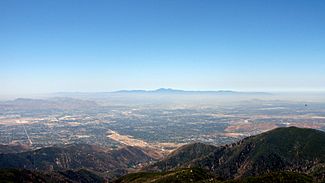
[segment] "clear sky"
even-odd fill
[[[124,89],[151,89],[163,87],[192,90],[216,90],[223,89],[253,91],[286,90],[325,90],[325,0],[169,0],[38,0],[0,0],[0,95],[68,91],[108,91]]]

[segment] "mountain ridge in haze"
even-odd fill
[[[215,90],[217,91],[209,90],[184,90],[169,88],[157,88],[159,89],[151,90],[121,90],[110,92],[113,93],[128,93],[147,94],[221,94],[227,94],[231,95],[232,94],[236,95],[245,94],[253,94],[268,95],[271,93],[263,92],[245,92],[229,90]]]
[[[121,90],[105,92],[58,92],[50,94],[50,96],[63,97],[90,97],[99,98],[114,97],[130,95],[131,96],[158,96],[156,95],[166,96],[170,95],[181,96],[181,95],[186,96],[192,96],[190,95],[197,96],[251,96],[249,97],[256,96],[261,96],[261,97],[273,95],[272,93],[264,92],[244,92],[240,91],[224,90],[218,90],[214,91],[210,90],[184,90],[168,88],[158,88],[160,89],[150,90]]]

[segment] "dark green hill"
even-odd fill
[[[0,154],[15,153],[22,152],[30,150],[30,148],[26,145],[19,145],[21,144],[13,145],[6,145],[0,144]]]
[[[197,168],[182,168],[184,169],[179,169],[171,171],[162,172],[156,173],[151,173],[145,172],[129,174],[117,180],[115,183],[176,183],[190,183],[188,182],[197,183],[309,183],[314,182],[312,177],[304,174],[292,172],[277,172],[265,174],[260,176],[248,177],[243,178],[234,180],[221,180],[216,177],[211,173],[206,170],[201,169]]]
[[[148,167],[147,170],[155,170],[163,171],[176,169],[182,167],[200,167],[212,171],[217,176],[227,179],[262,175],[269,172],[286,171],[314,174],[318,173],[317,177],[324,177],[325,153],[325,132],[312,129],[307,129],[292,127],[287,128],[278,128],[271,131],[247,138],[233,144],[217,148],[211,151],[205,151],[205,147],[199,147],[203,152],[195,152],[203,155],[198,157],[190,156],[188,152],[198,150],[196,143],[183,149],[179,149],[177,152],[166,159]],[[184,156],[178,161],[180,155]],[[185,159],[190,159],[190,161],[182,161]],[[205,145],[207,149],[210,146]]]
[[[276,172],[258,176],[241,178],[241,179],[223,181],[217,178],[211,173],[206,170],[195,168],[185,168],[176,170],[157,173],[150,173],[146,172],[134,173],[124,176],[115,181],[115,183],[186,183],[190,182],[197,183],[275,183],[305,183],[314,182],[312,177],[304,174],[292,172]],[[108,182],[98,175],[86,170],[80,170],[74,171],[70,170],[64,171],[44,172],[40,172],[23,169],[0,169],[0,183],[22,183],[20,182],[30,183],[99,183]]]
[[[183,167],[190,164],[192,161],[202,157],[206,156],[211,153],[220,148],[215,146],[201,143],[194,143],[192,144],[188,144],[181,147],[174,151],[170,154],[163,160],[158,162],[153,166],[148,167],[148,170],[153,170],[153,169],[158,171],[165,170],[173,169],[173,168],[182,166]]]
[[[5,170],[0,170],[0,183],[14,183],[23,182],[30,183],[34,182],[35,183],[39,183],[48,182],[46,176],[42,174],[37,173],[29,170],[23,169],[25,170],[11,169],[7,169]]]
[[[226,181],[226,183],[311,183],[315,181],[309,176],[301,173],[289,172],[272,172],[274,173],[269,173],[259,176],[250,177],[246,177],[241,179],[235,180]]]
[[[91,145],[83,144],[72,144],[70,145],[49,147],[27,152],[4,154],[0,154],[0,168],[15,168],[19,169],[21,168],[40,171],[53,171],[70,170],[87,169],[99,172],[109,172],[111,177],[118,176],[126,174],[128,170],[133,168],[140,163],[146,163],[154,159],[140,148],[128,146],[115,150],[110,150]]]
[[[205,170],[197,168],[183,168],[185,169],[180,169],[172,171],[161,172],[157,173],[152,173],[144,172],[129,174],[117,180],[115,183],[150,183],[180,183],[197,182],[206,180],[209,181],[217,181],[216,177],[212,175],[212,174]]]
[[[74,171],[70,170],[66,171],[50,172],[40,172],[24,169],[0,169],[0,183],[23,183],[21,182],[28,183],[56,183],[60,182],[65,183],[101,183],[106,181],[101,177],[89,171],[85,170],[80,170]]]

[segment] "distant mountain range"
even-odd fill
[[[49,94],[48,96],[42,96],[42,98],[19,98],[12,100],[4,101],[0,101],[0,111],[11,111],[16,110],[39,112],[65,110],[84,110],[95,109],[101,107],[101,104],[117,105],[152,104],[180,102],[184,102],[188,103],[192,102],[209,103],[209,102],[214,103],[212,99],[216,99],[230,101],[238,101],[240,97],[244,100],[267,97],[273,94],[270,93],[260,92],[242,92],[225,90],[213,91],[193,91],[179,90],[168,88],[162,88],[154,90],[123,90],[111,92],[96,92],[92,93],[84,92],[62,92]]]
[[[227,90],[209,91],[197,91],[185,90],[181,90],[169,88],[158,88],[160,89],[152,90],[121,90],[113,92],[110,93],[120,93],[139,94],[195,94],[200,95],[198,94],[203,94],[216,95],[214,94],[221,95],[270,95],[270,93],[262,92],[242,92]]]
[[[119,94],[256,94],[265,95],[269,95],[272,93],[262,92],[246,92],[227,90],[208,91],[200,90],[183,90],[168,88],[158,88],[160,89],[150,90],[122,90],[107,92],[58,92],[53,94],[58,95],[74,95],[78,96],[85,95],[92,95],[90,94],[96,95],[100,95]]]
[[[109,150],[96,146],[81,144],[73,144],[60,147],[49,147],[27,152],[0,154],[0,178],[9,182],[22,182],[16,180],[18,176],[22,180],[46,180],[42,182],[84,182],[104,182],[104,180],[111,180],[115,178],[115,182],[124,183],[161,182],[268,182],[325,182],[325,132],[312,129],[289,127],[287,128],[279,128],[254,136],[248,137],[236,143],[220,146],[216,146],[199,143],[189,144],[181,147],[170,154],[166,158],[157,161],[141,148],[127,146],[121,149]],[[126,175],[130,170],[134,171],[140,168],[141,172]],[[17,170],[22,168],[27,170]]]

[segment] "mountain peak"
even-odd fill
[[[152,91],[161,92],[165,92],[178,91],[183,91],[185,90],[180,90],[169,88],[160,88]]]
[[[267,132],[254,136],[248,137],[234,144],[219,147],[198,143],[182,146],[165,159],[147,168],[150,170],[173,170],[178,168],[191,167],[198,167],[208,169],[213,172],[219,177],[226,179],[236,178],[250,176],[258,176],[268,172],[287,171],[294,171],[302,173],[309,173],[317,169],[317,165],[325,163],[325,132],[313,129],[290,127],[284,127],[271,130]]]

